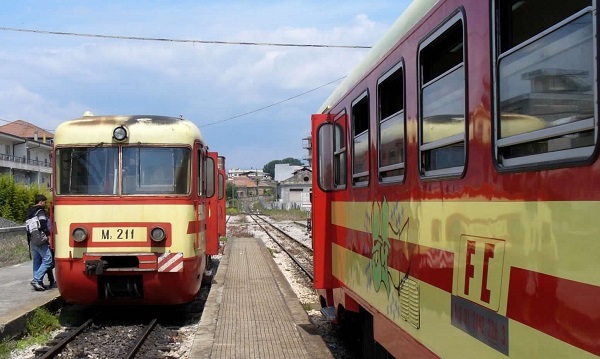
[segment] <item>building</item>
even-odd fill
[[[27,122],[19,120],[0,126],[0,175],[7,174],[13,177],[16,182],[23,183],[27,185],[34,184],[50,187],[52,173],[51,160],[52,146],[54,134]]]
[[[274,180],[278,182],[284,181],[285,180],[293,176],[295,171],[306,167],[304,166],[292,165],[285,163],[281,164],[275,164],[274,173],[275,177]]]
[[[277,189],[280,207],[283,209],[299,209],[310,210],[310,194],[312,186],[312,170],[308,167],[301,167],[301,168],[294,170],[289,178],[279,182]]]
[[[242,176],[256,178],[256,177],[261,178],[270,179],[270,175],[266,173],[259,169],[241,169],[237,168],[235,169],[228,169],[227,171],[227,175],[228,179],[231,179],[235,177],[239,177]]]
[[[307,154],[302,158],[308,163],[308,166],[312,166],[312,136],[310,135],[302,139],[302,144],[303,149],[307,150]]]
[[[265,197],[274,196],[276,184],[269,178],[267,178],[243,176],[239,175],[227,180],[229,183],[233,184],[235,197],[237,199],[241,199],[258,196]]]

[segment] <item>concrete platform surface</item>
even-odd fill
[[[33,276],[32,261],[21,263],[21,264],[0,268],[0,341],[4,339],[13,337],[19,335],[25,328],[24,323],[30,313],[38,307],[52,305],[59,297],[59,291],[55,288],[41,292],[34,291],[30,284]]]
[[[263,242],[255,238],[233,238],[228,241],[203,312],[200,323],[189,358],[197,359],[266,358],[280,359],[305,358],[334,358],[323,340],[318,334],[316,328],[310,321],[298,298],[277,266]]]

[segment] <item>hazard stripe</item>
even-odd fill
[[[183,270],[183,253],[163,253],[158,259],[158,272],[178,272]]]

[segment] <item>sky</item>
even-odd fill
[[[302,147],[304,138],[310,136],[310,116],[317,111],[327,98],[367,53],[369,49],[263,46],[209,43],[216,41],[233,42],[373,46],[409,4],[410,0],[230,1],[187,0],[118,1],[23,0],[0,2],[0,125],[22,119],[52,132],[62,122],[81,117],[86,110],[98,115],[152,115],[181,116],[194,122],[200,129],[210,149],[226,157],[226,168],[261,169],[269,162],[290,157],[302,160],[308,153]],[[47,32],[102,35],[111,37],[56,35]],[[163,39],[176,41],[134,40],[126,37]]]

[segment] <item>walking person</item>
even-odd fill
[[[35,204],[28,209],[26,225],[27,227],[27,235],[33,262],[33,279],[31,284],[35,291],[45,291],[42,280],[45,274],[52,265],[53,260],[48,241],[49,235],[48,218],[45,210],[46,196],[39,194],[35,196]]]

